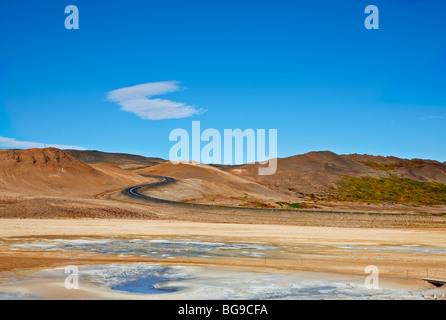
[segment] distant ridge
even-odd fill
[[[167,162],[164,159],[155,157],[146,157],[138,155],[129,154],[121,153],[110,153],[93,150],[64,150],[79,159],[87,163],[105,163],[114,165],[119,167],[123,169],[136,169],[145,167],[149,167],[160,163]]]

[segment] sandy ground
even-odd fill
[[[124,196],[118,191],[99,193],[94,197],[70,197],[31,195],[23,195],[15,193],[0,193],[0,218],[8,219],[31,219],[35,218],[42,219],[52,219],[61,218],[66,219],[83,218],[152,220],[172,220],[203,223],[256,224],[337,227],[362,228],[446,228],[446,216],[442,215],[380,214],[351,214],[345,207],[344,212],[330,213],[297,210],[289,211],[269,211],[252,209],[212,208],[195,207],[187,204],[174,205],[149,202],[141,202],[136,199],[130,199]]]
[[[445,229],[389,229],[363,228],[359,229],[353,228],[293,226],[277,225],[237,224],[206,223],[175,221],[125,220],[87,219],[0,219],[0,237],[72,235],[111,236],[151,235],[162,236],[186,235],[209,236],[222,236],[272,243],[284,241],[291,243],[313,243],[317,244],[332,243],[344,244],[347,242],[351,244],[364,244],[375,245],[384,243],[397,245],[410,244],[437,245],[446,246]]]

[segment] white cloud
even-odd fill
[[[154,120],[172,119],[185,118],[197,114],[204,113],[203,109],[197,109],[193,106],[185,105],[187,104],[161,99],[148,99],[151,97],[157,95],[165,94],[183,89],[183,88],[179,86],[179,81],[165,81],[161,82],[157,82],[149,83],[118,89],[108,92],[107,99],[121,105],[121,110],[133,113],[143,119]]]
[[[446,119],[446,117],[444,116],[428,116],[426,117],[421,117],[420,120],[435,120]]]
[[[76,146],[61,145],[53,144],[47,144],[35,142],[19,141],[13,138],[9,138],[0,136],[0,147],[3,148],[24,149],[38,148],[51,147],[61,149],[63,149],[87,150],[88,149],[82,147]]]

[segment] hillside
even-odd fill
[[[0,150],[0,190],[28,194],[79,196],[90,195],[112,189],[121,188],[142,182],[145,179],[138,175],[121,169],[117,167],[112,167],[104,165],[91,166],[66,152],[55,148],[47,148],[45,149],[11,150]]]
[[[414,159],[402,159],[395,157],[388,157],[365,155],[351,154],[353,155],[345,155],[341,157],[347,158],[366,165],[371,168],[378,170],[384,176],[396,176],[400,178],[405,178],[412,179],[423,182],[435,182],[446,183],[446,164],[434,160]]]
[[[278,168],[276,174],[269,176],[261,176],[257,175],[259,164],[247,164],[227,171],[231,173],[266,186],[279,192],[319,197],[323,197],[332,192],[336,189],[344,176],[357,177],[389,178],[394,177],[411,179],[422,182],[435,182],[446,183],[446,165],[437,161],[416,159],[410,160],[397,158],[355,154],[351,155],[340,155],[327,151],[312,152],[301,155],[278,159]]]
[[[170,162],[166,162],[153,167],[134,171],[135,173],[168,176],[180,180],[175,184],[160,188],[150,190],[150,194],[155,197],[173,200],[198,200],[203,199],[208,203],[214,202],[228,205],[238,204],[241,202],[253,203],[259,206],[262,201],[277,199],[284,200],[283,195],[255,182],[237,176],[219,169],[213,166],[196,163],[190,164],[181,163],[175,165]]]

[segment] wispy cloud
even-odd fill
[[[87,150],[88,149],[82,147],[76,146],[63,145],[51,144],[47,144],[35,142],[19,141],[13,138],[9,138],[0,136],[0,148],[26,149],[37,148],[51,147],[61,149],[63,149]]]
[[[422,117],[418,120],[435,120],[446,119],[446,116],[429,116],[425,117]]]
[[[197,109],[193,106],[185,105],[187,104],[161,99],[149,99],[154,96],[165,94],[181,90],[181,88],[178,81],[164,81],[160,82],[154,82],[118,89],[108,92],[107,99],[120,105],[123,111],[131,112],[143,119],[155,120],[172,119],[185,118],[197,114],[204,113],[203,109]]]

